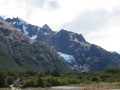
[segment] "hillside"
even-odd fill
[[[0,19],[0,69],[15,71],[19,71],[32,70],[41,72],[49,70],[53,70],[56,69],[62,72],[67,72],[71,71],[71,69],[67,63],[60,57],[58,53],[54,50],[44,43],[36,41],[37,40],[32,40],[27,36],[20,32],[20,29],[17,29],[5,21]]]

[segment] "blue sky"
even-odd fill
[[[63,28],[63,29],[67,29],[67,30],[83,34],[83,35],[86,39],[88,42],[93,43],[102,47],[107,50],[111,51],[115,51],[119,52],[120,50],[120,44],[119,40],[120,36],[119,34],[120,26],[120,0],[0,0],[0,15],[8,17],[20,17],[29,22],[32,24],[36,25],[41,26],[45,24],[48,24],[53,30],[57,31]]]

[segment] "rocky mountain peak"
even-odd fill
[[[14,18],[7,18],[6,21],[10,23],[12,25],[28,25],[28,23],[21,18],[17,17],[16,18],[12,17]]]
[[[68,33],[70,32],[64,29],[62,29],[58,32],[63,33]]]
[[[68,37],[68,39],[73,41],[80,42],[86,42],[86,41],[82,35],[83,34],[78,34],[73,32],[62,29],[56,34],[59,34],[63,37]]]
[[[44,32],[48,33],[53,32],[51,28],[46,24],[42,27],[44,31]]]
[[[28,23],[24,20],[21,18],[17,17],[18,21],[19,20],[24,24],[28,25]]]
[[[69,38],[69,32],[66,30],[62,29],[56,33],[56,36],[59,36],[56,38],[62,38],[66,40],[70,39]]]

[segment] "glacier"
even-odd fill
[[[58,53],[59,55],[65,59],[65,61],[69,63],[70,64],[76,63],[75,58],[71,55],[66,54],[59,52]]]

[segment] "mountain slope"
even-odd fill
[[[65,30],[61,30],[58,32],[53,34],[46,36],[48,35],[44,36],[47,38],[42,39],[40,33],[38,33],[38,35],[37,40],[46,42],[58,51],[66,54],[71,55],[75,58],[77,64],[74,64],[72,65],[73,69],[77,70],[78,71],[102,71],[107,68],[110,67],[119,67],[120,65],[120,58],[116,58],[116,56],[109,52],[96,45],[92,44],[91,44],[87,42],[86,41],[81,34],[79,34],[71,32]],[[118,56],[120,56],[119,54]]]
[[[71,69],[67,63],[52,49],[47,45],[45,43],[39,42],[35,40],[31,40],[28,36],[22,35],[24,34],[20,32],[20,30],[15,28],[6,22],[2,20],[0,20],[0,68],[2,68],[8,70],[21,70],[19,71],[30,70],[41,71],[52,70],[56,69],[60,71],[66,71],[64,72],[71,71]]]
[[[63,29],[57,32],[53,31],[46,23],[43,27],[37,27],[36,31],[37,31],[34,35],[36,40],[46,42],[48,44],[57,51],[58,51],[61,56],[68,61],[68,63],[75,71],[81,71],[79,72],[88,71],[102,71],[107,68],[110,67],[120,67],[120,55],[118,54],[113,53],[109,52],[102,48],[96,45],[88,43],[81,34],[79,34],[65,30]],[[73,59],[72,60],[76,59],[74,63],[69,62],[69,61],[72,58],[66,58],[65,53],[68,56],[75,58]],[[15,25],[10,22],[16,22],[13,17],[13,19],[9,19],[11,20],[9,23],[16,27]],[[23,31],[23,28],[20,28],[19,25],[17,27]],[[30,28],[29,30],[28,28],[28,32],[31,33],[32,33]],[[32,37],[29,33],[28,36],[30,36],[32,39],[33,35]],[[5,20],[8,21],[8,19]],[[33,27],[35,27],[34,24]],[[63,54],[60,54],[61,53]]]

